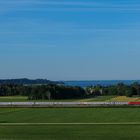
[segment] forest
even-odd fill
[[[66,86],[62,84],[55,84],[37,85],[31,85],[13,84],[0,84],[0,96],[16,96],[18,95],[23,96],[27,96],[29,100],[39,100],[50,99],[48,100],[55,99],[72,99],[91,98],[99,96],[112,95],[122,96],[126,96],[131,97],[135,95],[138,96],[140,96],[140,84],[136,82],[130,85],[126,85],[122,83],[116,84],[118,85],[106,86],[99,86],[101,85],[87,87],[85,88],[69,86]]]

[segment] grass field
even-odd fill
[[[133,140],[140,139],[140,108],[52,108],[54,109],[48,108],[38,108],[40,109],[32,108],[23,108],[19,109],[15,108],[0,108],[0,140],[29,140],[33,139],[38,140],[113,140]],[[60,124],[54,124],[58,122]],[[75,124],[77,123],[83,123],[81,124]]]
[[[140,108],[51,108],[10,108],[0,108],[0,140],[59,140],[116,140],[133,140],[140,139]],[[138,97],[129,98],[124,96],[120,96],[116,97],[112,96],[101,96],[94,98],[87,99],[71,100],[50,100],[53,101],[94,101],[112,101],[140,101],[140,98]],[[12,97],[0,97],[0,102],[9,102],[16,101],[14,102],[29,101],[27,97],[19,96],[14,96]],[[49,100],[44,100],[47,101]]]
[[[28,97],[24,96],[1,96],[0,98],[0,102],[21,102],[28,101]]]
[[[104,101],[111,100],[111,99],[115,97],[113,96],[97,96],[99,97],[84,99],[78,99],[64,100],[36,100],[39,101],[59,101],[63,102],[68,101],[88,101],[86,102],[93,101]],[[0,102],[25,102],[23,101],[27,102],[25,101],[32,101],[27,99],[29,98],[25,96],[4,96],[2,97],[1,95],[0,100]]]
[[[54,101],[63,101],[61,102],[68,101],[78,101],[75,99],[71,100],[73,99],[69,100],[28,100],[28,97],[26,96],[1,96],[0,98],[0,102],[22,102],[35,101],[44,101],[42,102],[47,101],[47,102],[51,101],[49,102]]]
[[[125,102],[129,101],[127,102],[132,101],[140,101],[140,97],[134,97],[118,96],[98,96],[98,97],[83,99],[79,99],[63,100],[36,100],[39,101],[48,101],[46,102],[52,101],[56,101],[60,102],[59,101],[63,102],[68,101],[74,101],[89,102],[103,101],[112,102]],[[25,96],[3,96],[5,97],[0,97],[0,102],[21,102],[32,101],[27,99],[29,98]]]
[[[121,126],[116,125],[118,126],[106,125],[108,126],[100,125],[89,125],[83,126],[79,125],[79,126],[68,125],[66,126],[62,125],[60,126],[56,125],[50,126],[52,125],[49,125],[45,126],[39,126],[41,127],[29,126],[24,127],[22,126],[9,126],[11,127],[0,126],[0,139],[3,140],[139,140],[140,138],[140,133],[139,135],[140,127],[140,126],[135,126],[129,125],[125,126],[121,125]]]

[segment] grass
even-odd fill
[[[69,100],[71,99],[67,100],[37,100],[38,101],[45,101],[49,102],[51,101],[51,102],[53,101],[60,102],[58,101],[63,102],[68,101],[73,102],[73,101],[88,102],[93,102],[100,101],[115,102],[123,102],[136,101],[140,101],[140,97],[134,97],[118,96],[98,96],[98,97],[83,99],[73,99]],[[37,101],[35,100],[28,100],[28,97],[24,96],[3,96],[5,97],[0,97],[0,102],[22,102],[33,101]]]
[[[94,102],[99,101],[114,102],[126,102],[133,101],[140,102],[140,97],[134,97],[118,96],[99,96],[92,98],[81,99],[77,99],[61,100],[28,100],[28,97],[26,96],[3,96],[5,97],[1,96],[0,98],[0,102],[20,102],[35,101],[44,101],[51,102],[49,101],[53,102],[52,101],[60,102],[58,101],[63,102],[68,101],[73,102],[73,101],[88,102]]]
[[[116,122],[140,122],[140,109],[138,108],[52,108],[10,108],[0,108],[0,123],[4,123],[2,122],[9,123],[54,123],[98,123],[96,122],[102,123],[107,122],[105,123]]]
[[[22,102],[35,101],[43,101],[41,102],[46,101],[48,102],[53,101],[64,101],[62,102],[69,101],[77,101],[77,99],[72,99],[74,100],[70,99],[72,100],[68,99],[70,100],[28,100],[28,97],[26,96],[1,96],[0,98],[0,102]]]
[[[49,126],[39,126],[41,127],[28,126],[24,127],[20,126],[13,126],[8,127],[0,126],[0,139],[3,140],[32,140],[30,139],[37,140],[136,140],[140,139],[140,133],[139,135],[140,127],[140,126],[128,126],[130,125],[124,126],[114,126],[110,125],[106,126],[102,125],[102,126],[95,125],[79,126],[74,126],[70,125],[64,126],[63,125],[61,126],[55,125],[57,126],[51,126],[47,125]]]
[[[58,101],[59,103],[59,101],[63,102],[68,101],[82,101],[80,102],[85,101],[86,102],[87,100],[87,102],[102,101],[110,100],[115,96],[99,96],[94,98],[80,99],[73,99],[69,100],[71,99],[67,100],[36,100],[39,101],[48,101],[46,102],[51,101]],[[24,96],[1,96],[0,98],[0,102],[20,102],[33,101],[37,101],[35,100],[28,100],[28,97]]]
[[[32,140],[30,139],[39,140],[94,140],[113,140],[111,139],[118,140],[133,140],[140,139],[140,124],[134,125],[124,125],[123,123],[132,123],[130,122],[140,123],[140,108],[51,108],[21,108],[0,108],[0,140]],[[60,123],[121,123],[123,124],[117,125],[110,125],[112,124],[104,125],[106,124],[98,125],[76,125],[70,124],[66,125],[62,124],[56,125],[57,124],[51,125],[48,124],[44,125],[2,125],[2,123],[6,124],[7,123]]]
[[[92,98],[84,99],[78,100],[82,102],[82,101],[87,102],[85,101],[89,102],[93,102],[102,101],[112,100],[110,99],[114,98],[114,96],[99,96]]]
[[[1,96],[0,98],[0,102],[21,102],[28,101],[28,97],[24,96]]]
[[[140,108],[0,108],[0,140],[32,140],[30,139],[37,140],[113,140],[133,140],[140,139]],[[71,100],[52,100],[55,101],[140,101],[139,97],[133,97],[131,98],[123,96],[113,97],[115,96],[102,96],[94,98],[89,99]],[[19,102],[22,101],[29,101],[27,97],[19,96],[13,96],[11,97],[0,97],[0,102],[13,101]],[[90,124],[71,124],[73,123],[109,123],[111,124],[94,124],[88,125]],[[70,123],[70,124],[46,124],[43,123]],[[27,123],[27,125],[19,124],[21,123]],[[111,123],[120,123],[115,125]],[[130,123],[137,123],[135,124],[128,124]],[[17,125],[13,123],[19,123]],[[42,123],[44,124],[38,124]],[[49,100],[44,100],[47,101]]]

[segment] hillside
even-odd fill
[[[0,80],[0,84],[22,84],[26,85],[30,84],[28,85],[33,84],[52,84],[50,83],[55,84],[59,84],[59,82],[56,82],[45,79],[37,79],[33,80],[25,78],[21,78],[23,79],[2,79]]]

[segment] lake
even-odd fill
[[[92,80],[94,81],[63,81],[65,85],[72,86],[78,86],[82,87],[93,86],[99,85],[104,86],[115,85],[119,83],[123,83],[127,85],[129,85],[135,82],[136,82],[140,83],[140,80],[102,80],[98,81]]]

